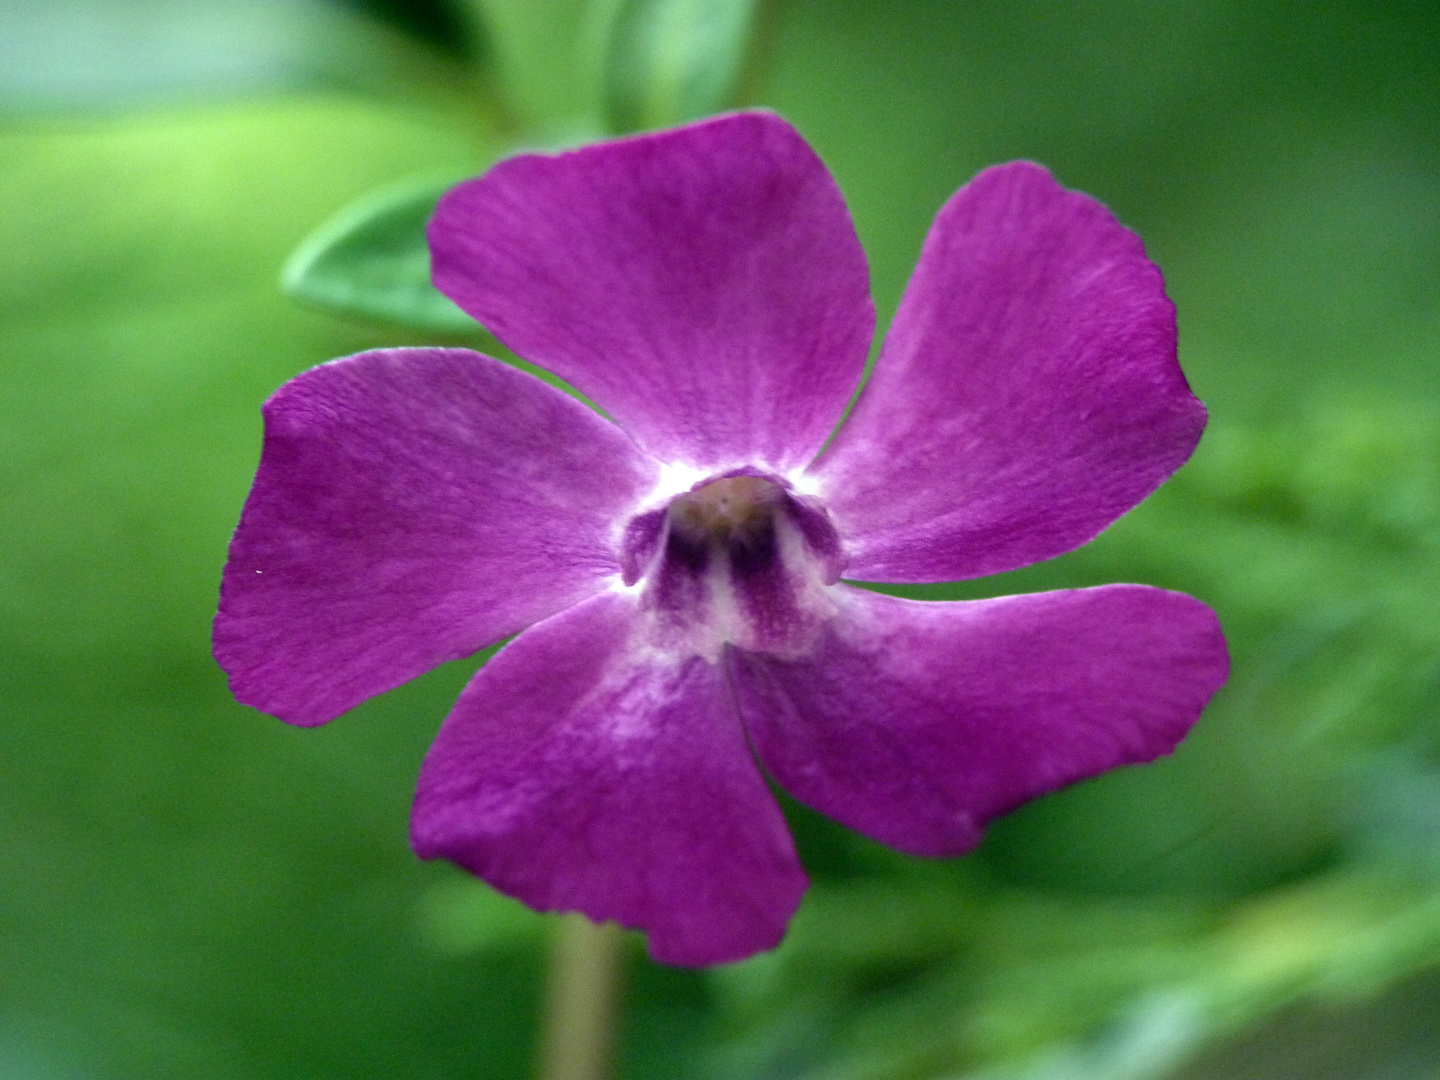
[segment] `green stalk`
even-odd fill
[[[540,1080],[604,1080],[608,1076],[615,1047],[615,1029],[618,1016],[624,940],[622,930],[612,923],[597,925],[579,914],[561,916],[555,937],[551,959],[545,1037],[539,1072]]]

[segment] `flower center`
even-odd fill
[[[840,550],[837,536],[822,507],[801,500],[774,481],[750,474],[712,479],[673,500],[668,507],[632,521],[624,554],[627,581],[642,580],[642,606],[651,614],[652,634],[657,645],[715,659],[724,645],[791,656],[808,648],[821,624],[834,613],[826,587],[838,577]]]
[[[696,536],[706,533],[722,540],[735,531],[742,531],[760,526],[785,497],[782,489],[772,482],[759,477],[741,475],[723,478],[709,482],[678,498],[671,505],[669,512],[672,528],[682,529]]]
[[[771,481],[751,476],[734,476],[709,482],[676,499],[667,511],[667,552],[699,570],[715,558],[729,559],[733,568],[752,572],[774,558],[777,535],[777,512],[781,512],[787,497],[783,489]]]

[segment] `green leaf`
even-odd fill
[[[457,178],[431,176],[414,179],[367,194],[341,210],[303,241],[282,270],[282,286],[291,297],[342,312],[448,334],[479,331],[479,325],[432,285],[425,227],[440,197]]]
[[[728,104],[741,69],[753,19],[754,0],[625,0],[616,20],[606,64],[605,79],[607,118],[613,129],[625,131],[666,126],[706,115]]]

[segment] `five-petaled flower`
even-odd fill
[[[1186,595],[1130,584],[956,603],[900,600],[840,581],[938,582],[1009,571],[1086,543],[1162,483],[1192,452],[1206,420],[1177,363],[1174,309],[1139,239],[1090,197],[1060,188],[1042,167],[1018,162],[984,171],[941,209],[869,382],[847,421],[835,429],[861,381],[875,324],[865,258],[837,185],[797,131],[773,113],[748,112],[551,156],[522,154],[448,193],[429,227],[436,284],[510,347],[568,381],[608,415],[503,362],[463,349],[411,348],[366,352],[302,373],[267,402],[263,457],[230,552],[216,628],[216,652],[241,700],[298,725],[317,725],[431,668],[519,633],[477,673],[440,731],[420,774],[411,838],[420,856],[448,858],[538,909],[570,909],[646,930],[656,959],[693,966],[737,959],[778,943],[807,883],[766,774],[800,801],[904,852],[944,857],[973,849],[989,819],[1058,786],[1172,751],[1228,673],[1225,641],[1211,609]]]

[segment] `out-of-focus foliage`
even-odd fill
[[[755,0],[548,0],[465,0],[464,9],[471,14],[474,34],[487,48],[506,123],[535,142],[552,143],[673,124],[725,108],[744,63]]]
[[[474,0],[467,9],[473,39],[487,46],[495,94],[484,102],[491,130],[484,165],[495,161],[504,149],[554,148],[611,134],[665,126],[717,111],[729,102],[743,62],[751,24],[752,0],[569,0],[536,4],[530,0]],[[442,193],[461,176],[442,183],[432,176],[420,176],[361,196],[307,236],[287,264],[281,284],[294,298],[344,313],[442,333],[475,334],[477,325],[432,286],[424,226]]]
[[[1357,1001],[1432,961],[1440,944],[1440,902],[1434,882],[1390,870],[1334,872],[1224,906],[1181,897],[1162,901],[1015,890],[981,877],[962,882],[912,879],[825,887],[810,899],[786,949],[716,977],[739,1034],[716,1062],[715,1075],[801,1076],[827,1080],[962,1076],[995,1080],[1125,1080],[1166,1076],[1208,1042],[1241,1029],[1283,1005],[1314,998],[1334,1005]]]
[[[840,1080],[1083,1080],[1430,1077],[1440,1072],[1435,970],[1440,960],[1440,122],[1440,8],[1384,3],[969,4],[947,0],[795,0],[759,8],[744,100],[776,107],[801,127],[839,178],[867,247],[882,313],[893,310],[933,213],[958,184],[994,160],[1031,156],[1108,203],[1146,238],[1180,308],[1183,363],[1214,421],[1193,463],[1088,549],[999,579],[910,591],[935,598],[1135,580],[1188,590],[1217,606],[1236,658],[1233,682],[1174,758],[1072,788],[1010,816],[971,859],[935,864],[889,854],[797,807],[788,807],[816,887],[777,953],[706,975],[632,962],[621,1077]],[[524,131],[602,108],[603,59],[563,75],[517,41],[578,33],[584,20],[523,26],[561,4],[419,5],[406,25],[468,27],[470,45],[445,52],[375,20],[399,2],[328,9],[324,42],[272,0],[287,57],[349,57],[281,64],[263,78],[206,84],[201,64],[159,96],[111,79],[109,92],[27,97],[0,76],[0,349],[0,1075],[29,1079],[525,1076],[549,923],[442,865],[416,864],[405,843],[409,794],[425,747],[477,659],[445,668],[319,731],[297,732],[234,704],[207,651],[219,569],[259,452],[261,400],[304,367],[372,345],[459,340],[447,333],[348,320],[294,304],[277,290],[278,270],[305,235],[359,197],[416,175],[463,176],[517,139],[509,98],[528,103]],[[114,74],[158,39],[141,23],[84,41]],[[1390,1031],[1358,1056],[1315,1057],[1316,1027],[1355,1031]],[[24,71],[81,69],[63,52]],[[62,104],[104,107],[105,116],[57,114]],[[12,2],[0,21],[49,6]]]
[[[604,77],[607,122],[611,130],[626,131],[660,127],[706,115],[728,104],[744,61],[753,12],[753,0],[626,0],[617,14],[606,58]]]
[[[562,142],[598,136],[603,130],[605,57],[615,16],[626,0],[556,0],[537,4],[527,0],[465,0],[463,7],[471,15],[473,32],[484,44],[495,84],[502,91],[507,124],[520,131],[540,133],[540,142]]]
[[[361,18],[328,0],[9,0],[0,6],[0,116],[51,114],[76,109],[99,113],[227,99],[240,94],[265,94],[326,86],[408,100],[432,109],[475,89],[455,57],[421,43],[384,20]],[[403,20],[441,35],[460,20],[428,4],[429,18]]]

